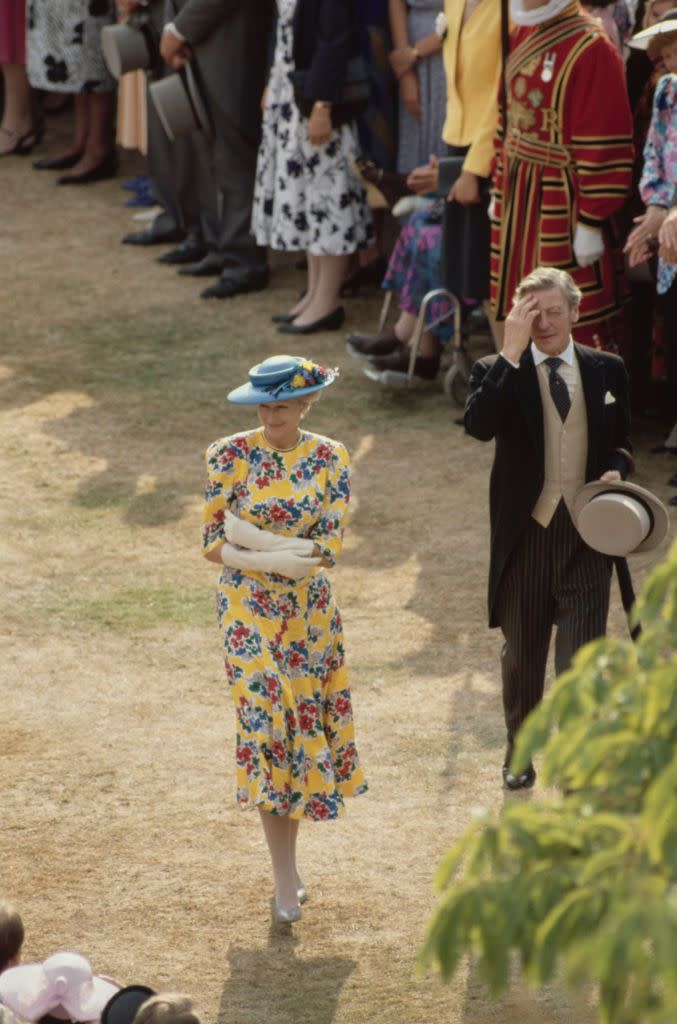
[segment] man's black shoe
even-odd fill
[[[160,213],[155,219],[151,226],[140,232],[135,232],[125,235],[122,240],[123,244],[146,246],[179,243],[185,238],[185,231],[179,228],[168,213]]]
[[[269,279],[269,271],[267,267],[259,269],[252,269],[238,273],[231,271],[225,273],[213,284],[201,293],[201,298],[229,298],[240,294],[262,290],[267,286]]]
[[[219,276],[224,268],[224,257],[217,252],[211,251],[203,250],[202,255],[192,261],[192,265],[183,267],[178,271],[182,275],[198,277],[215,276]]]
[[[510,769],[510,765],[513,753],[513,744],[509,743],[502,768],[502,776],[504,785],[507,789],[514,790],[531,788],[534,784],[536,779],[536,773],[531,762],[528,765],[521,773],[513,773]]]
[[[195,264],[202,260],[205,255],[207,250],[203,244],[192,239],[188,238],[176,248],[164,253],[157,258],[157,262],[167,265],[171,265],[182,266],[186,264]]]

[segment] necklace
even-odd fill
[[[263,429],[263,436],[266,442],[271,449],[279,453],[284,453],[289,452],[298,447],[302,440],[303,435],[301,430],[298,431],[298,437],[295,443],[289,447],[281,448],[274,445],[268,438]]]

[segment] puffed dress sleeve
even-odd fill
[[[351,483],[350,474],[350,459],[347,451],[342,444],[333,442],[331,459],[328,468],[326,485],[320,518],[310,532],[310,535],[332,566],[341,554],[344,530],[347,522]]]
[[[235,436],[218,440],[208,447],[205,455],[208,477],[205,492],[205,501],[203,511],[202,543],[204,555],[211,552],[225,541],[225,513],[236,498],[239,489],[246,485],[248,444],[245,438]]]
[[[639,187],[641,197],[645,206],[654,205],[668,208],[674,204],[677,181],[671,179],[666,163],[666,146],[671,130],[677,130],[677,113],[675,109],[677,102],[677,75],[665,75],[659,80],[654,95],[651,124],[648,132],[643,155],[644,159],[643,171]]]

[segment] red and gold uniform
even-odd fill
[[[621,303],[620,281],[614,256],[607,242],[603,256],[587,268],[578,266],[572,249],[577,223],[606,231],[605,221],[625,202],[631,182],[633,153],[632,124],[622,61],[598,25],[573,3],[558,16],[538,26],[514,30],[507,67],[507,127],[499,127],[494,174],[495,199],[491,251],[491,297],[499,319],[504,319],[511,308],[513,294],[519,281],[537,266],[554,266],[569,272],[583,293],[580,319],[575,331],[576,341],[600,348],[615,347],[614,331]]]

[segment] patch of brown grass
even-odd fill
[[[344,613],[361,752],[371,788],[337,824],[303,826],[299,848],[311,898],[292,936],[270,928],[270,875],[258,821],[234,807],[233,722],[212,607],[215,571],[198,554],[203,449],[213,438],[253,423],[248,412],[225,405],[223,397],[253,361],[284,348],[268,317],[289,305],[302,282],[288,260],[277,260],[271,290],[224,304],[199,302],[193,283],[152,262],[153,254],[117,244],[128,225],[117,183],[62,191],[18,161],[2,162],[6,218],[0,248],[6,302],[0,376],[0,505],[2,509],[3,731],[0,752],[3,833],[1,885],[25,913],[27,962],[72,947],[124,982],[187,990],[196,996],[208,1020],[228,1024],[436,1024],[547,1021],[551,1024],[582,1024],[591,1015],[555,988],[534,995],[517,986],[508,998],[493,1005],[467,972],[445,989],[435,978],[414,976],[415,955],[435,900],[431,881],[440,855],[465,826],[475,804],[500,807],[499,771],[503,735],[498,684],[498,637],[485,628],[488,448],[465,439],[442,393],[383,395],[365,380],[335,334],[309,338],[305,354],[342,367],[342,380],[313,411],[311,428],[341,438],[355,454],[356,505],[350,535],[334,580]],[[376,322],[377,299],[350,302],[350,327]],[[668,465],[640,459],[641,481],[659,488]],[[625,630],[617,607],[610,628]],[[659,556],[641,559],[639,577]]]

